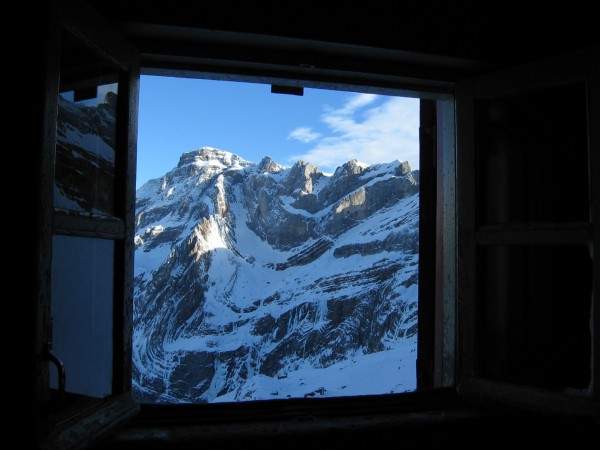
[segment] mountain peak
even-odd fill
[[[408,161],[403,161],[405,162],[399,162],[399,164],[397,168],[396,169],[396,175],[405,175],[410,172],[412,171],[412,169]]]
[[[334,174],[335,178],[346,176],[355,175],[359,174],[369,167],[369,164],[361,162],[356,159],[351,159],[351,160],[337,168]]]
[[[271,173],[277,173],[283,171],[284,167],[277,163],[269,156],[264,156],[258,166],[258,170],[262,173],[266,172]]]
[[[196,150],[182,154],[177,167],[182,167],[190,164],[201,167],[202,166],[209,166],[225,168],[240,168],[253,164],[250,162],[245,160],[239,156],[229,152],[211,147],[202,147]]]

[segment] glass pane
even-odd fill
[[[97,239],[65,236],[53,236],[52,287],[53,352],[64,363],[66,370],[66,391],[96,397],[103,397],[112,394],[112,375],[113,341],[112,337],[114,245],[113,241]],[[51,369],[50,387],[57,388],[56,371]]]
[[[480,345],[482,368],[485,376],[497,380],[561,391],[568,389],[587,389],[590,380],[591,344],[590,325],[592,285],[592,264],[587,247],[549,246],[497,246],[481,249],[479,269],[480,274],[479,295],[481,312]]]
[[[478,105],[478,143],[479,187],[477,191],[479,196],[478,216],[481,225],[514,222],[576,222],[589,220],[588,149],[587,135],[586,96],[585,84],[581,83],[563,86],[518,96],[480,101]]]
[[[114,209],[115,149],[117,98],[118,87],[116,72],[99,61],[90,51],[74,43],[66,34],[66,47],[61,69],[61,83],[58,104],[54,207],[59,209],[103,215],[113,215]]]

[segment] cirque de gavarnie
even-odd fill
[[[407,161],[368,166],[352,159],[328,176],[310,163],[299,162],[286,169],[268,156],[254,164],[226,151],[205,147],[182,155],[176,168],[138,188],[136,210],[133,369],[134,393],[141,402],[211,402],[317,396],[337,396],[402,392],[415,389],[418,273],[418,171],[412,171]]]

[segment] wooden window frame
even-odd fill
[[[457,319],[458,323],[457,382],[458,393],[484,402],[520,408],[540,413],[550,413],[575,417],[594,418],[600,417],[599,401],[600,397],[600,265],[600,168],[600,49],[595,47],[532,63],[458,83],[456,91],[457,137],[457,274]],[[567,394],[487,379],[482,375],[477,346],[478,327],[477,284],[477,247],[491,245],[516,245],[520,244],[537,245],[544,244],[561,245],[568,244],[589,245],[593,263],[592,327],[591,384],[592,393],[588,399]],[[585,223],[536,223],[478,226],[476,216],[476,133],[475,104],[478,99],[498,98],[508,95],[521,94],[541,89],[581,82],[585,83],[587,92],[587,105],[590,199],[590,221]]]
[[[49,2],[46,19],[47,39],[45,43],[43,125],[39,186],[40,202],[37,231],[40,240],[37,272],[40,281],[36,287],[34,354],[36,379],[34,392],[36,433],[32,437],[40,448],[76,448],[89,444],[137,414],[139,407],[131,398],[131,343],[132,327],[134,206],[129,199],[135,196],[135,183],[137,120],[139,81],[139,55],[135,48],[109,28],[107,24],[83,2],[65,0]],[[75,401],[64,402],[62,398],[52,394],[49,385],[49,372],[56,369],[49,364],[52,338],[51,300],[52,238],[56,235],[75,236],[110,240],[114,242],[112,394],[102,399],[81,396]],[[53,206],[55,178],[57,103],[59,93],[62,37],[64,32],[68,32],[98,56],[115,66],[119,72],[119,101],[117,107],[118,126],[116,131],[115,158],[115,212],[113,218],[55,210]]]
[[[409,394],[399,394],[385,398],[302,400],[254,409],[253,405],[185,405],[181,407],[147,406],[143,419],[155,429],[157,424],[213,424],[218,420],[254,420],[272,408],[271,420],[284,412],[295,419],[304,415],[328,420],[351,405],[376,416],[386,411],[395,414],[430,409],[432,398],[442,408],[455,390],[470,399],[540,412],[599,418],[600,386],[600,263],[593,266],[594,291],[592,324],[593,394],[591,400],[488,380],[481,377],[477,367],[475,294],[476,276],[475,247],[484,243],[531,242],[531,228],[477,228],[473,214],[475,181],[473,126],[474,122],[473,97],[483,87],[499,93],[575,80],[586,80],[588,91],[588,116],[590,153],[591,225],[573,226],[571,230],[551,226],[535,228],[535,240],[559,239],[569,243],[592,239],[594,261],[600,261],[600,176],[595,176],[600,168],[600,49],[596,47],[494,74],[487,79],[455,83],[393,75],[394,67],[390,62],[370,69],[370,73],[353,72],[370,58],[360,53],[349,71],[338,71],[349,57],[342,51],[329,69],[321,71],[305,67],[259,67],[252,61],[241,62],[219,61],[212,56],[208,59],[146,54],[142,60],[144,74],[178,76],[345,90],[424,98],[421,137],[427,145],[430,164],[423,173],[433,184],[427,186],[435,201],[421,205],[435,216],[424,221],[422,230],[433,230],[434,241],[421,242],[421,246],[436,254],[419,269],[434,279],[436,290],[427,289],[428,305],[418,312],[420,327],[426,328],[418,353],[419,392]],[[35,385],[37,436],[44,435],[44,401],[48,398],[47,386],[48,368],[44,353],[49,336],[51,241],[53,233],[115,239],[120,240],[123,265],[114,269],[121,274],[115,313],[115,339],[126,344],[115,354],[114,393],[121,394],[97,406],[92,415],[71,417],[44,445],[50,448],[72,433],[85,443],[99,436],[102,430],[118,425],[110,408],[133,412],[137,409],[128,398],[131,380],[131,304],[133,256],[133,217],[135,205],[135,157],[139,79],[139,65],[135,49],[98,24],[98,18],[87,9],[78,7],[76,2],[52,2],[43,65],[45,69],[40,151],[39,208],[36,232],[40,237],[36,248],[37,280],[35,296],[35,373],[39,374]],[[60,56],[60,37],[63,24],[99,52],[129,71],[129,76],[121,80],[119,96],[127,89],[129,102],[120,105],[120,113],[127,115],[129,132],[119,134],[118,140],[129,149],[118,164],[125,172],[117,189],[124,194],[117,204],[124,220],[100,221],[84,217],[69,217],[54,213],[52,208],[54,179],[53,165]],[[329,45],[327,50],[336,54],[335,46]],[[223,416],[212,414],[223,409]]]
[[[116,203],[116,215],[123,218],[102,218],[54,211],[52,207],[53,169],[56,114],[57,88],[49,90],[46,96],[48,133],[51,139],[46,139],[43,163],[45,201],[41,221],[45,243],[41,271],[50,274],[52,234],[111,239],[118,243],[116,261],[123,259],[122,265],[115,264],[116,288],[119,292],[115,295],[114,340],[125,344],[114,353],[113,397],[87,405],[86,414],[69,413],[62,419],[62,425],[45,437],[43,445],[50,448],[54,445],[68,447],[77,441],[90,442],[121,423],[138,410],[130,401],[131,373],[131,297],[133,277],[132,239],[135,204],[135,131],[137,127],[137,91],[139,87],[139,72],[130,69],[137,63],[126,60],[136,53],[126,42],[117,39],[97,24],[98,18],[87,9],[66,0],[60,3],[65,6],[54,22],[54,36],[48,43],[52,49],[47,78],[49,85],[57,86],[60,66],[60,31],[63,26],[99,53],[126,71],[128,75],[120,78],[119,95],[129,99],[128,103],[119,102],[119,114],[128,116],[128,128],[118,128],[118,145],[127,146],[128,150],[117,163],[118,169],[116,190],[122,194]],[[419,198],[426,199],[419,207],[428,211],[426,220],[420,225],[421,245],[435,253],[439,243],[448,246],[450,241],[436,235],[436,227],[451,227],[452,223],[444,224],[436,216],[441,210],[434,197],[444,192],[447,207],[453,204],[453,192],[449,182],[454,180],[453,173],[444,173],[445,184],[436,184],[436,179],[444,169],[440,163],[454,159],[454,121],[452,97],[444,87],[421,91],[403,80],[399,83],[376,81],[373,86],[361,79],[357,84],[333,81],[337,76],[324,81],[246,75],[219,74],[185,70],[165,70],[147,69],[147,73],[300,86],[421,98],[424,109],[421,136],[425,182],[430,190]],[[437,294],[435,289],[424,290],[419,295],[419,303],[427,302],[430,306],[419,313],[420,333],[418,352],[418,390],[438,390],[445,404],[454,379],[452,355],[454,329],[435,328],[436,316],[452,314],[440,309],[444,303],[452,310],[453,293]],[[370,403],[376,411],[388,403],[420,408],[422,396],[428,405],[432,396],[427,393],[418,392],[411,394],[396,394],[387,399],[371,398],[325,399],[324,403],[314,403],[309,399],[300,401],[320,411],[347,409],[341,405],[359,404],[362,411]],[[177,411],[175,416],[185,422],[197,415],[189,411],[197,410],[201,416],[207,405],[188,405],[184,408],[153,406],[141,407],[147,411]],[[430,287],[435,285],[436,272],[435,259],[435,255],[420,265],[421,278],[430,279]],[[38,356],[42,373],[38,380],[38,398],[47,399],[47,387],[42,380],[47,379],[48,367],[41,352]],[[50,299],[50,277],[39,291],[47,300],[41,304],[41,323],[48,322]],[[46,326],[38,336],[38,348],[48,341],[51,330]],[[436,344],[440,332],[447,337],[444,346]],[[227,409],[234,412],[248,407],[230,404]],[[276,402],[273,407],[288,409],[290,404],[283,405]],[[444,361],[444,365],[434,369],[435,360]],[[124,409],[128,414],[120,416]]]
[[[259,435],[283,418],[284,422],[279,424],[282,433],[295,432],[298,418],[310,417],[313,422],[308,428],[319,427],[319,423],[334,423],[334,428],[349,429],[373,420],[364,415],[379,416],[382,422],[390,421],[397,414],[415,412],[418,422],[430,420],[432,410],[443,416],[442,410],[454,403],[456,331],[455,320],[455,172],[455,117],[453,96],[447,93],[420,92],[395,88],[379,87],[375,88],[378,94],[421,98],[420,141],[419,306],[419,333],[417,351],[417,388],[416,392],[379,395],[258,401],[229,404],[142,404],[140,413],[124,431],[117,433],[115,440],[122,442],[152,439],[156,433],[173,434],[173,426],[178,427],[173,439],[192,442],[210,439],[223,433],[237,433],[241,423],[246,423],[238,432]],[[206,78],[230,81],[285,83],[289,85],[361,92],[373,92],[368,86],[348,86],[344,84],[236,75],[235,80],[226,75],[185,70],[181,71],[149,69],[142,68],[142,73],[169,76],[175,74],[189,78]],[[211,430],[213,424],[228,422],[229,427]]]

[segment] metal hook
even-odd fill
[[[52,351],[52,341],[48,341],[46,349],[46,359],[55,365],[57,369],[58,381],[58,385],[59,395],[61,396],[65,393],[66,389],[66,374],[65,367],[63,363]]]

